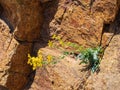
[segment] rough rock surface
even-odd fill
[[[28,53],[31,53],[32,46],[33,44],[32,42],[37,40],[40,36],[40,29],[42,22],[42,9],[39,0],[0,0],[0,18],[3,20],[0,20],[0,59],[1,63],[0,68],[0,84],[6,87],[10,90],[22,90],[29,80],[29,75],[31,72],[31,68],[27,63],[28,58],[27,57]]]
[[[28,89],[24,89],[27,90],[76,90],[80,88],[81,89],[84,82],[88,77],[90,73],[88,72],[84,72],[83,67],[83,65],[79,65],[80,61],[78,61],[74,59],[71,57],[66,57],[65,59],[61,59],[57,60],[57,63],[55,64],[51,64],[42,68],[37,69],[36,72],[34,80],[30,88]],[[57,50],[50,49],[46,47],[47,48],[41,48],[42,52],[48,54],[52,55],[56,57],[58,57],[62,56],[61,52]]]
[[[0,84],[6,87],[10,90],[64,90],[91,90],[95,89],[99,90],[110,90],[119,89],[119,82],[120,84],[119,75],[120,77],[119,70],[119,53],[118,51],[120,46],[118,42],[120,39],[119,35],[115,35],[112,40],[108,48],[106,49],[104,57],[101,63],[101,70],[98,74],[90,76],[90,72],[83,67],[85,66],[79,65],[79,61],[75,61],[72,57],[68,57],[63,60],[59,60],[61,61],[56,64],[51,64],[45,67],[36,70],[35,78],[31,86],[25,87],[28,83],[31,70],[30,66],[26,64],[27,60],[27,54],[31,52],[32,46],[34,41],[38,40],[41,34],[42,39],[45,40],[49,38],[49,35],[56,34],[61,36],[65,40],[73,42],[78,43],[83,46],[92,47],[100,45],[104,46],[108,45],[109,41],[113,35],[114,29],[110,30],[109,28],[112,27],[114,28],[114,21],[119,8],[120,2],[119,0],[54,0],[25,0],[0,0],[0,18],[3,20],[0,20],[0,59],[1,63],[0,70]],[[51,50],[47,48],[42,48],[43,52],[52,54],[56,56],[61,55],[61,52],[55,50]],[[41,48],[41,41],[40,41],[39,45],[33,44],[36,46],[40,46],[40,47],[35,50],[37,51]],[[42,14],[42,10],[41,3],[45,10]],[[42,30],[41,30],[42,21],[43,23]],[[113,49],[112,53],[108,52]],[[113,56],[110,59],[109,56]],[[45,17],[41,16],[44,14]],[[114,53],[116,55],[113,55],[113,51]],[[43,19],[44,18],[44,23]]]
[[[31,45],[33,44],[20,44],[14,39],[12,33],[11,35],[10,30],[7,24],[2,20],[0,20],[0,59],[1,63],[0,68],[0,85],[1,85],[5,86],[9,88],[9,90],[21,90],[21,88],[23,88],[27,83],[29,79],[28,76],[31,70],[29,65],[27,65],[27,54],[30,53],[31,49]]]
[[[92,0],[81,0],[81,3],[80,0],[67,0],[69,1],[63,0],[59,0],[59,2],[55,5],[58,6],[57,12],[54,4],[51,8],[47,8],[45,13],[46,17],[45,22],[49,22],[50,23],[45,23],[45,25],[43,25],[43,29],[45,32],[45,30],[49,33],[50,31],[50,34],[57,34],[61,36],[64,40],[66,40],[78,43],[81,45],[88,47],[92,47],[97,46],[103,44],[102,42],[101,44],[101,39],[102,37],[104,24],[106,24],[111,22],[114,20],[117,13],[119,7],[118,2],[117,0],[95,0],[92,4],[90,1]],[[104,38],[102,39],[104,43],[104,45],[102,46],[104,46],[108,43],[105,43],[108,36],[105,34]],[[46,30],[45,28],[46,24],[49,24],[49,26]],[[53,16],[49,16],[52,14],[54,14]],[[87,4],[85,3],[88,2]],[[55,13],[52,12],[54,11]],[[55,9],[53,9],[54,7]]]
[[[55,34],[57,34],[61,36],[64,40],[75,42],[87,47],[102,45],[105,46],[109,44],[109,42],[114,34],[115,29],[114,26],[117,23],[112,21],[116,20],[115,19],[117,12],[118,14],[119,5],[117,0],[112,0],[114,1],[108,0],[95,0],[95,2],[91,3],[90,0],[81,0],[81,3],[79,2],[80,0],[68,0],[66,3],[66,0],[56,0],[56,2],[50,2],[45,5],[44,17],[44,21],[42,29],[42,38],[45,40],[50,38],[44,35]],[[30,88],[24,90],[95,90],[114,90],[116,86],[118,90],[119,88],[119,82],[120,80],[116,80],[119,79],[119,72],[114,71],[114,74],[112,74],[113,70],[118,70],[117,65],[113,65],[109,59],[111,55],[106,58],[105,58],[110,49],[106,48],[105,55],[101,63],[101,70],[99,74],[95,76],[95,75],[91,74],[88,70],[84,69],[84,67],[84,66],[79,65],[79,62],[74,60],[73,58],[69,58],[69,57],[61,61],[54,65],[50,65],[42,68],[37,69],[36,72],[34,80]],[[54,50],[51,50],[47,48],[42,49],[45,53],[49,53],[54,55],[58,55],[61,53]],[[117,61],[113,58],[111,58],[113,63]],[[107,61],[104,62],[104,58],[105,59],[109,60],[109,62]],[[109,68],[113,66],[114,67],[112,70]],[[113,79],[112,78],[116,75],[117,75],[117,77]],[[117,49],[118,51],[118,48],[116,48],[115,53]],[[105,68],[106,67],[105,71],[103,68]],[[38,44],[35,46],[39,46]],[[118,56],[114,56],[112,57],[116,57]],[[109,69],[109,73],[108,71],[107,69]],[[110,87],[108,86],[111,85]]]
[[[5,75],[9,68],[10,68],[8,64],[9,64],[11,56],[10,53],[13,54],[9,51],[8,50],[9,44],[12,38],[10,32],[9,34],[10,30],[8,26],[7,26],[5,22],[0,19],[0,63],[1,61],[0,70],[0,84],[4,84],[3,85],[6,83],[7,77],[9,75]],[[7,51],[7,55],[6,53]]]
[[[115,35],[111,41],[109,45],[105,51],[105,53],[103,59],[101,63],[101,66],[100,70],[101,70],[98,74],[94,74],[89,77],[86,83],[86,87],[85,90],[119,90],[120,88],[120,67],[119,69],[120,65],[120,44],[119,39],[120,41],[120,35],[118,34],[119,35]]]
[[[34,41],[40,37],[40,29],[42,21],[42,16],[41,11],[42,13],[42,8],[41,8],[39,0],[30,0],[32,1],[27,0],[23,1],[25,0],[0,0],[1,7],[3,8],[3,12],[1,16],[1,18],[5,20],[7,22],[8,22],[11,27],[12,31],[16,31],[14,33],[14,35],[17,40],[24,41],[30,41],[28,42]]]
[[[29,79],[29,77],[28,77],[31,72],[31,68],[30,67],[27,63],[28,58],[27,57],[28,53],[32,52],[31,51],[31,48],[32,44],[28,44],[30,43],[26,44],[21,44],[17,45],[16,51],[15,49],[13,56],[12,54],[12,57],[10,63],[11,63],[10,65],[10,69],[8,71],[9,77],[8,75],[6,85],[9,89],[10,90],[22,90],[27,83],[28,83]]]
[[[116,14],[119,8],[119,0],[99,0],[95,1],[91,9],[91,11],[94,16],[98,16],[102,18],[103,18],[105,24],[106,23],[111,23],[109,22],[114,21]]]

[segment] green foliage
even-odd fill
[[[100,59],[101,61],[100,56],[101,55],[103,51],[101,47],[96,47],[98,48],[88,48],[84,50],[78,54],[77,59],[81,60],[81,63],[89,64],[90,67],[92,71],[93,72],[97,71],[99,69]]]
[[[56,48],[57,47],[58,48],[57,46],[59,46],[59,48],[61,47],[65,48],[63,49],[70,48],[77,50],[75,51],[79,51],[83,48],[81,46],[75,43],[64,41],[63,41],[61,37],[54,34],[51,38],[53,39],[51,40],[53,41],[49,40],[48,45],[51,49],[51,47],[54,48],[52,47]]]
[[[62,55],[58,58],[56,58],[57,60],[58,61],[53,60],[55,57],[51,56],[53,55],[46,55],[45,57],[41,51],[38,52],[38,56],[36,57],[31,57],[29,53],[28,56],[28,65],[29,63],[32,67],[33,65],[33,70],[34,70],[38,67],[42,67],[44,65],[49,63],[56,64],[58,62],[59,62],[59,60],[63,59],[67,56],[70,55],[80,60],[81,60],[81,64],[83,63],[89,65],[90,68],[92,72],[94,72],[98,70],[99,68],[100,63],[101,59],[101,54],[102,56],[103,51],[101,47],[93,48],[86,48],[86,49],[79,45],[75,43],[70,42],[66,42],[61,39],[60,36],[54,35],[53,34],[52,38],[53,39],[48,41],[48,46],[51,48],[56,48],[57,46],[57,50],[58,49],[62,48],[61,47],[65,49],[61,49],[65,51],[63,51],[63,55]],[[70,50],[67,49],[72,49]]]
[[[94,72],[98,70],[99,68],[100,63],[101,59],[101,56],[99,55],[101,55],[103,51],[101,47],[93,48],[86,48],[86,49],[79,45],[75,43],[70,42],[66,42],[62,40],[59,36],[55,35],[54,36],[53,34],[52,39],[58,42],[60,44],[57,44],[61,46],[66,49],[64,50],[66,51],[64,51],[62,56],[59,58],[63,59],[67,56],[70,55],[74,55],[74,57],[75,57],[80,60],[81,60],[81,65],[83,63],[88,64],[92,72]],[[75,51],[67,51],[66,48],[70,48],[69,49],[71,48]],[[51,44],[55,46],[56,46],[58,45],[54,45],[54,43]],[[78,53],[76,56],[75,53]]]

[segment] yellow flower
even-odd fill
[[[55,38],[57,37],[55,33],[52,37],[52,39],[57,39]]]
[[[38,63],[37,66],[42,67],[42,63]]]
[[[48,45],[49,47],[53,47],[53,42],[49,40]]]
[[[29,59],[31,57],[29,53],[28,56]]]
[[[64,42],[61,40],[60,39],[59,44],[62,46],[64,46]]]
[[[66,45],[69,46],[70,46],[71,42],[66,42]]]
[[[34,70],[37,68],[35,67],[31,68]]]
[[[31,65],[33,70],[34,70],[38,67],[42,67],[43,62],[43,58],[41,50],[40,52],[39,50],[38,54],[39,52],[38,57],[31,57],[29,53],[28,56],[28,60],[27,64]]]
[[[28,60],[27,64],[30,64],[31,62],[31,57],[29,53],[28,56]]]
[[[57,36],[55,33],[52,37],[52,39],[59,40],[60,40],[60,36]]]
[[[60,36],[58,36],[54,39],[59,40],[60,40]]]
[[[51,55],[47,55],[47,59],[48,63],[52,61],[53,60],[53,56]]]
[[[40,49],[38,52],[38,56],[42,54],[42,51]]]

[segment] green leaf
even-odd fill
[[[78,54],[77,59],[81,60],[81,64],[80,62],[81,65],[83,63],[88,64],[88,62],[90,67],[92,72],[94,72],[98,70],[100,62],[101,58],[100,60],[99,54],[101,53],[101,49],[103,48],[99,47],[96,47],[98,48],[88,48],[83,51],[82,52]]]
[[[70,55],[70,52],[65,51],[64,53],[63,51],[63,55],[68,56],[66,55]]]

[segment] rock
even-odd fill
[[[103,30],[105,22],[106,24],[110,23],[114,20],[118,10],[119,6],[117,2],[117,0],[112,1],[108,0],[103,1],[99,0],[98,0],[94,2],[90,5],[91,2],[88,0],[88,2],[89,3],[85,4],[85,1],[81,1],[81,5],[79,1],[78,2],[72,1],[68,0],[70,1],[66,3],[65,1],[60,1],[57,8],[59,8],[58,9],[55,14],[53,19],[51,21],[48,29],[47,30],[51,29],[50,30],[51,35],[56,34],[60,36],[65,40],[71,41],[79,44],[86,47],[95,47],[99,45],[105,46],[109,43],[104,44],[102,43],[101,42],[102,35],[104,31]],[[102,42],[106,42],[107,38],[108,40],[112,37],[109,37],[109,34],[105,34]],[[47,10],[45,11],[49,11],[49,12],[50,15],[50,11],[53,16],[52,10],[53,10],[51,5],[51,8],[47,8]],[[46,18],[46,22],[49,21],[50,18]],[[100,8],[104,11],[100,11],[99,9]],[[91,8],[87,8],[86,5],[90,7]],[[48,12],[46,12],[44,13],[47,14],[48,14]],[[43,28],[44,31],[47,29]],[[46,25],[47,24],[43,25],[46,26]],[[78,3],[77,5],[76,2]]]
[[[0,20],[0,38],[1,36],[0,43],[0,63],[1,61],[0,70],[0,84],[9,88],[9,90],[20,90],[27,84],[29,79],[28,77],[29,73],[30,75],[31,69],[29,65],[27,65],[27,56],[29,52],[30,54],[31,50],[32,43],[30,44],[31,43],[25,44],[20,44],[14,39],[12,33],[11,35],[10,30],[7,24],[2,20]]]
[[[49,1],[53,1],[51,0],[38,0],[42,3],[45,3]]]
[[[28,58],[28,53],[31,53],[32,49],[33,42],[38,40],[40,36],[40,28],[42,24],[42,8],[40,4],[40,1],[36,0],[28,1],[30,0],[10,0],[4,1],[6,0],[0,0],[0,39],[0,59],[1,63],[0,70],[0,84],[6,87],[10,90],[22,90],[28,82],[30,78],[29,79],[29,75],[31,72],[31,67],[27,64]]]
[[[0,85],[0,90],[7,90],[9,89],[5,87],[1,85]]]
[[[40,68],[37,69],[36,72],[33,82],[29,89],[24,89],[27,90],[76,90],[80,88],[82,88],[82,86],[84,82],[87,78],[89,76],[89,72],[81,72],[82,69],[83,71],[83,66],[78,64],[80,63],[80,62],[70,57],[66,57],[65,59],[57,59],[56,58],[57,62],[56,64],[52,64],[52,63],[44,67]],[[41,48],[40,51],[41,49],[43,53],[46,52],[48,52],[44,54],[49,54],[55,56],[57,58],[63,55],[57,50],[52,50],[48,48]]]
[[[119,51],[117,51],[119,48],[119,35],[114,36],[110,45],[105,51],[105,55],[101,64],[101,69],[100,73],[96,74],[90,76],[90,72],[83,68],[86,66],[79,65],[79,61],[77,61],[71,57],[67,57],[63,60],[55,59],[59,61],[57,64],[51,64],[45,67],[36,70],[35,79],[33,75],[34,80],[30,87],[31,88],[25,88],[29,81],[31,72],[31,67],[27,63],[27,54],[32,52],[33,42],[39,40],[41,46],[40,36],[44,40],[48,40],[50,35],[56,34],[60,36],[65,41],[70,41],[81,45],[87,47],[94,47],[99,45],[104,46],[108,45],[110,40],[113,35],[109,31],[109,27],[106,32],[103,28],[107,26],[105,25],[114,23],[115,18],[120,7],[120,2],[117,0],[71,0],[31,0],[0,0],[0,18],[3,20],[0,20],[0,59],[1,63],[0,70],[0,84],[6,87],[10,90],[50,90],[91,90],[95,89],[97,90],[101,89],[104,90],[108,89],[109,90],[119,89],[119,75],[120,77],[119,70],[119,60],[118,62]],[[40,47],[36,51],[40,49],[45,53],[49,53],[56,56],[61,56],[61,52],[56,50],[51,50],[47,48],[42,48]],[[117,29],[112,28],[113,32]],[[112,49],[112,53],[108,52]],[[44,16],[44,23],[43,20],[43,14]],[[42,11],[44,6],[44,12]],[[115,55],[112,55],[114,51]],[[36,46],[36,43],[33,45]],[[108,56],[112,56],[111,58]],[[45,47],[46,44],[43,47]]]
[[[120,35],[118,34],[119,35],[115,35],[112,39],[109,45],[106,49],[104,53],[104,55],[100,65],[100,72],[97,74],[92,74],[88,79],[86,82],[85,90],[119,90],[120,88],[120,72],[119,74],[120,70],[120,59],[119,61],[120,55],[120,42],[118,42],[120,39]],[[120,31],[120,28],[119,29]]]
[[[32,44],[28,43],[26,44],[22,44],[18,45],[13,55],[12,54],[11,62],[10,60],[11,65],[8,71],[9,75],[7,78],[6,86],[11,90],[22,90],[28,82],[29,81],[29,77],[28,77],[31,72],[31,67],[27,64],[28,58],[27,56],[29,55],[27,54],[31,52],[31,48]]]
[[[27,1],[21,0],[10,0],[4,1],[6,0],[0,0],[1,7],[4,9],[2,13],[1,18],[2,18],[7,22],[9,23],[13,30],[11,31],[14,31],[15,29],[14,36],[17,40],[23,41],[27,41],[31,42],[37,40],[40,36],[40,29],[42,22],[42,6],[41,8],[39,0],[30,0],[32,1],[26,0]]]
[[[5,85],[7,78],[8,74],[7,76],[6,73],[10,67],[9,64],[8,66],[12,53],[13,52],[8,51],[9,45],[12,39],[12,35],[9,33],[10,31],[9,27],[7,25],[4,21],[0,19],[0,64],[1,62],[0,69],[0,83],[1,85]],[[7,51],[7,55],[6,53]]]
[[[104,19],[104,23],[109,23],[113,21],[114,21],[115,17],[118,12],[117,12],[119,9],[119,5],[118,4],[119,0],[111,0],[113,1],[109,0],[98,0],[94,2],[92,7],[91,10],[94,16],[98,16]]]
[[[116,28],[112,27],[116,25],[116,22],[114,22],[116,16],[118,12],[119,7],[118,2],[117,0],[112,1],[108,0],[95,0],[95,2],[90,3],[90,0],[86,3],[84,2],[86,1],[81,0],[81,4],[80,4],[79,0],[68,0],[67,2],[64,0],[56,0],[56,2],[50,2],[46,4],[44,13],[45,17],[41,32],[42,36],[43,39],[50,38],[45,35],[51,35],[56,34],[62,37],[63,40],[72,41],[70,42],[78,43],[83,46],[88,47],[94,47],[99,45],[104,46],[108,45],[115,32]],[[111,55],[112,56],[113,52],[112,50],[110,56],[106,56],[110,51],[111,50],[115,49],[115,55],[117,52],[118,48],[113,48],[111,48],[116,46],[113,45],[108,51],[109,46],[105,51],[105,55],[101,63],[101,71],[97,74],[92,74],[88,69],[84,68],[86,66],[79,65],[79,61],[77,61],[74,59],[70,57],[65,58],[64,60],[60,60],[57,64],[51,64],[45,67],[37,69],[36,72],[35,77],[31,86],[24,90],[94,90],[92,89],[99,90],[114,90],[115,88],[119,90],[119,73],[117,67],[118,69],[118,63],[115,58],[116,56],[111,57],[110,61],[109,59]],[[41,46],[36,49],[35,47],[35,51],[42,50],[45,54],[48,53],[57,56],[61,56],[61,52],[52,49],[52,50],[46,47],[44,48],[40,48],[43,46]],[[38,44],[34,46],[37,48]],[[113,65],[114,69],[111,69]],[[103,11],[101,11],[101,7]],[[116,77],[113,79],[111,78]],[[110,23],[110,28],[109,26]],[[100,6],[100,10],[99,9]]]
[[[79,7],[75,7],[71,14],[68,13],[68,16],[66,13],[67,17],[66,15],[67,18],[63,19],[61,24],[61,28],[64,30],[60,33],[69,41],[79,43],[80,45],[84,46],[88,47],[87,46],[91,47],[98,46],[100,43],[100,38],[102,33],[103,21],[101,18],[97,17],[90,16],[87,14],[89,13],[83,10]]]

